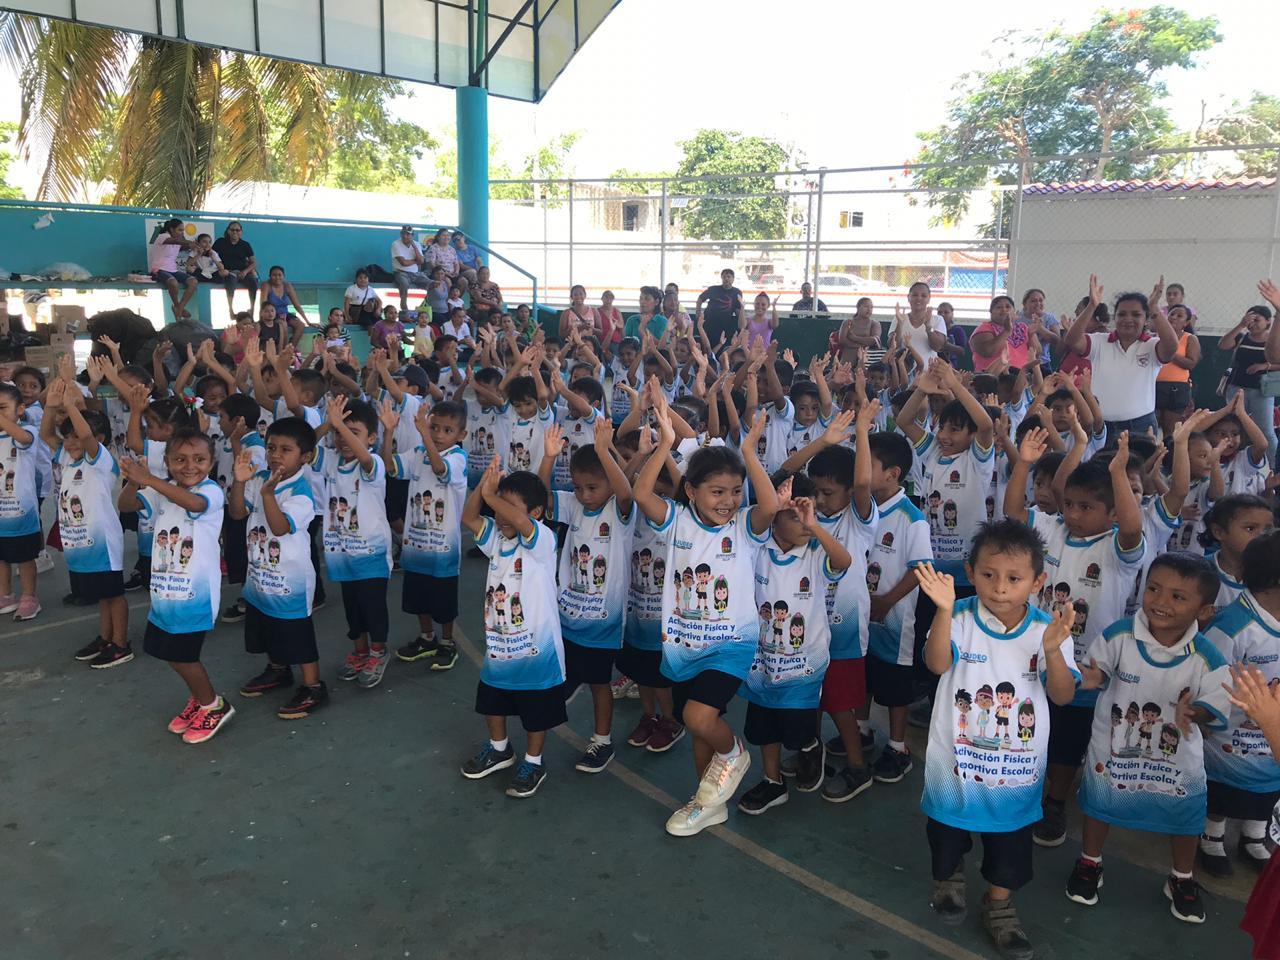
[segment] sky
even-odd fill
[[[676,168],[681,155],[679,142],[706,126],[771,137],[798,150],[812,166],[836,167],[901,162],[916,154],[917,133],[940,123],[954,83],[963,72],[992,68],[993,39],[1010,30],[1042,31],[1059,24],[1073,30],[1089,23],[1099,3],[1064,0],[1051,4],[979,1],[914,4],[909,20],[896,5],[832,0],[624,0],[588,41],[538,105],[491,98],[489,133],[500,141],[499,157],[515,166],[537,144],[569,131],[582,132],[569,164],[577,176],[606,176],[619,167],[650,171]],[[1273,69],[1275,37],[1280,36],[1280,4],[1240,0],[1184,0],[1178,5],[1195,15],[1217,14],[1224,42],[1199,57],[1199,69],[1169,76],[1169,106],[1178,125],[1195,126],[1205,109],[1209,118],[1257,89],[1280,94]],[[410,95],[395,104],[397,112],[447,140],[453,136],[454,92],[425,85],[411,85]],[[16,78],[0,71],[0,120],[17,120],[19,110]],[[11,179],[29,188],[38,180],[38,164],[16,164]],[[429,163],[422,177],[432,179]]]

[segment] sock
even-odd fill
[[[1193,875],[1190,871],[1184,873],[1175,869],[1171,871],[1171,876],[1176,879],[1183,880],[1191,879]]]
[[[1081,855],[1081,859],[1097,866],[1100,866],[1102,862],[1102,854],[1094,857],[1087,854],[1082,851]]]
[[[602,735],[593,733],[590,739],[592,743],[597,743],[605,745],[611,745],[611,734],[606,734]]]
[[[772,778],[765,774],[764,778],[765,782],[775,786],[782,785],[784,781],[780,780],[776,780]]]
[[[509,743],[509,738],[504,738],[500,741],[491,739],[490,742],[491,746],[495,751],[504,752],[508,749]]]
[[[739,756],[742,752],[742,746],[739,740],[735,737],[731,750],[725,753],[719,753],[717,750],[717,756],[725,760],[732,760]]]
[[[201,705],[201,709],[206,710],[212,710],[220,704],[221,699],[219,695],[215,695],[214,700],[208,704]]]
[[[908,753],[905,741],[888,740],[888,745],[890,748],[900,753]]]
[[[524,758],[526,762],[536,766],[542,766],[542,756],[533,756],[527,753],[526,753]]]
[[[377,657],[383,657],[389,654],[385,644],[380,648],[371,646],[370,651],[370,655]]]
[[[1225,820],[1218,820],[1206,819],[1204,830],[1200,839],[1200,850],[1208,856],[1225,856],[1224,840],[1225,828]]]
[[[857,722],[860,733],[865,735],[871,733],[872,729],[869,719],[867,720],[858,719]]]
[[[1261,843],[1265,840],[1266,833],[1267,821],[1263,820],[1245,820],[1241,822],[1241,828],[1242,836],[1247,843]]]

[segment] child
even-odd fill
[[[224,497],[221,488],[208,477],[213,464],[213,442],[204,434],[188,426],[169,436],[166,448],[166,474],[172,481],[158,479],[143,462],[123,461],[121,470],[137,491],[131,504],[122,504],[120,508],[138,510],[150,516],[158,529],[179,529],[178,563],[155,572],[150,581],[151,602],[144,639],[144,650],[153,657],[167,662],[188,687],[190,695],[185,707],[168,723],[168,730],[190,744],[202,743],[214,737],[235,713],[234,707],[214,690],[200,656],[206,632],[214,628],[220,597],[219,539],[223,523]]]
[[[1211,414],[1201,425],[1209,440],[1219,451],[1221,469],[1224,475],[1225,494],[1241,493],[1260,494],[1265,492],[1267,479],[1272,470],[1268,460],[1268,442],[1265,434],[1249,414],[1244,405],[1244,390],[1239,390],[1228,404]]]
[[[1198,725],[1224,729],[1230,706],[1222,683],[1230,678],[1226,660],[1198,630],[1198,619],[1211,616],[1218,580],[1208,561],[1190,554],[1167,553],[1155,558],[1148,573],[1140,609],[1133,618],[1115,621],[1089,647],[1087,664],[1080,665],[1086,689],[1102,688],[1096,700],[1088,760],[1079,790],[1083,815],[1083,851],[1066,884],[1067,898],[1083,905],[1096,905],[1102,880],[1102,848],[1112,825],[1171,835],[1172,871],[1163,887],[1174,918],[1199,925],[1206,919],[1198,885],[1192,874],[1198,838],[1206,817],[1206,781],[1203,737]],[[1141,703],[1143,720],[1136,746],[1113,725],[1112,708]]]
[[[757,346],[745,376],[747,411],[762,410],[766,417],[765,431],[757,442],[759,448],[756,452],[767,474],[772,475],[780,469],[788,454],[787,446],[795,426],[795,408],[782,383],[784,373],[789,387],[791,382],[791,366],[776,357],[778,346],[775,341],[765,353]]]
[[[1190,486],[1180,515],[1181,525],[1168,539],[1167,549],[1204,554],[1204,547],[1201,541],[1204,530],[1204,518],[1209,513],[1210,506],[1225,495],[1225,479],[1221,468],[1220,453],[1209,441],[1207,436],[1199,429],[1206,421],[1207,417],[1197,421],[1197,429],[1187,437]]]
[[[242,393],[233,393],[221,403],[218,418],[223,438],[215,444],[216,460],[214,476],[228,493],[234,481],[234,468],[242,452],[246,453],[255,472],[266,469],[267,460],[263,437],[257,431],[255,426],[260,415],[260,407],[252,397]],[[245,584],[249,564],[245,520],[246,515],[227,508],[224,515],[223,547],[228,583],[234,586]],[[225,623],[242,623],[246,617],[246,606],[242,597],[235,600],[223,613],[220,619]]]
[[[1198,850],[1200,865],[1213,876],[1226,877],[1234,873],[1223,844],[1226,818],[1240,819],[1241,835],[1237,849],[1241,858],[1253,868],[1265,868],[1272,855],[1265,845],[1267,822],[1280,796],[1280,763],[1257,725],[1235,704],[1223,729],[1206,730],[1207,817]],[[1241,664],[1259,672],[1263,683],[1280,688],[1280,533],[1273,530],[1256,537],[1244,550],[1245,592],[1215,618],[1205,634],[1228,664]]]
[[[1206,530],[1202,540],[1205,547],[1216,546],[1212,561],[1220,580],[1220,586],[1214,606],[1220,610],[1228,606],[1243,593],[1245,571],[1244,554],[1248,544],[1257,537],[1270,531],[1275,525],[1274,513],[1267,501],[1258,496],[1250,494],[1231,494],[1216,502],[1204,518]]]
[[[790,399],[794,409],[794,418],[792,431],[786,442],[787,457],[818,439],[830,424],[832,416],[832,399],[831,392],[823,373],[821,357],[815,356],[809,366],[810,379],[793,382],[790,392]]]
[[[554,422],[554,412],[549,402],[548,392],[540,371],[542,354],[537,348],[530,347],[521,353],[498,387],[508,401],[506,432],[508,439],[508,448],[505,455],[506,468],[512,472],[532,472],[542,461],[542,447],[546,428]],[[527,368],[529,375],[522,375]]]
[[[401,557],[403,572],[402,611],[418,616],[420,630],[415,639],[397,649],[397,658],[407,663],[430,658],[432,671],[450,670],[458,657],[453,638],[453,624],[457,617],[460,561],[460,521],[468,483],[467,455],[459,443],[466,437],[467,415],[463,404],[444,400],[429,411],[424,405],[417,405],[414,423],[421,442],[414,450],[388,456],[386,437],[396,433],[398,415],[388,405],[383,446],[389,477],[408,482]],[[440,637],[435,636],[435,624],[440,625]]]
[[[0,383],[0,488],[0,614],[12,614],[17,621],[34,619],[41,611],[36,589],[36,560],[42,549],[41,525],[37,500],[37,462],[39,445],[36,432],[21,425],[25,407],[20,390],[12,384]],[[13,567],[17,567],[21,594],[13,595]]]
[[[613,698],[610,686],[614,661],[621,646],[626,589],[630,578],[628,562],[634,527],[631,487],[612,451],[613,427],[601,416],[593,422],[594,445],[578,447],[570,459],[571,492],[552,490],[549,514],[551,521],[568,526],[560,563],[558,603],[565,657],[566,683],[564,689],[566,702],[584,682],[590,687],[594,710],[595,729],[585,752],[574,768],[589,775],[604,771],[614,756],[611,737]],[[539,479],[547,483],[567,441],[559,427],[547,429]]]
[[[983,843],[982,875],[989,887],[983,902],[983,924],[1002,956],[1028,958],[1033,951],[1011,902],[1011,893],[1032,879],[1032,825],[1038,820],[1052,705],[1070,703],[1079,676],[1069,645],[1071,614],[1062,608],[1052,618],[1034,606],[1033,599],[1045,582],[1044,551],[1037,532],[1020,522],[1005,520],[981,526],[973,541],[967,567],[977,595],[957,602],[954,579],[926,562],[914,568],[922,590],[936,606],[923,656],[929,669],[941,677],[930,723],[923,800],[935,882],[932,906],[944,923],[959,924],[967,914],[963,858],[973,847],[972,831],[981,832]],[[969,722],[969,704],[993,691],[1001,700],[994,729],[985,717]]]
[[[501,371],[493,367],[484,367],[474,373],[472,383],[477,402],[467,404],[467,460],[469,488],[474,488],[491,460],[497,458],[501,467],[510,446],[507,434],[510,424],[508,417],[508,404],[499,388],[503,378]]]
[[[672,543],[666,563],[673,582],[679,573],[682,590],[664,591],[662,609],[663,673],[674,681],[673,710],[694,736],[694,756],[699,785],[693,797],[667,820],[666,831],[673,836],[689,836],[728,818],[727,803],[751,763],[749,755],[722,715],[751,668],[759,638],[759,621],[752,588],[756,555],[777,510],[777,495],[755,452],[764,434],[766,415],[758,412],[743,441],[742,458],[727,447],[702,447],[689,458],[677,506],[656,496],[653,485],[663,461],[651,456],[634,485],[636,503],[655,526],[672,528]],[[676,436],[669,411],[661,397],[653,409],[660,431],[657,450],[670,450]],[[743,476],[749,476],[758,501],[754,507],[743,505]]]
[[[632,394],[638,390],[640,384],[639,373],[642,360],[640,341],[633,337],[625,337],[618,343],[616,354],[610,364],[612,391],[609,407],[615,428],[627,418],[632,406]]]
[[[317,509],[305,470],[316,448],[315,431],[301,419],[288,416],[268,427],[264,469],[257,469],[251,450],[242,448],[233,466],[233,479],[227,498],[227,511],[247,526],[248,577],[245,589],[245,652],[268,655],[266,669],[239,688],[242,696],[254,699],[273,689],[293,686],[292,664],[301,665],[302,681],[291,699],[276,712],[279,719],[302,719],[329,703],[328,689],[320,677],[314,626],[311,618],[315,581],[315,570],[309,561],[310,539],[305,531]]]
[[[554,463],[550,481],[551,490],[558,492],[566,492],[573,489],[570,464],[572,456],[581,448],[590,446],[595,424],[600,415],[596,405],[603,403],[603,390],[599,383],[592,379],[581,379],[568,386],[557,370],[551,373],[551,387],[562,402],[556,404],[556,422],[562,441],[559,457]]]
[[[827,600],[830,586],[839,584],[852,562],[851,553],[835,534],[839,523],[820,520],[814,501],[818,492],[813,480],[799,473],[781,484],[771,533],[757,557],[755,598],[760,614],[757,652],[741,691],[748,704],[743,733],[748,742],[761,746],[764,778],[739,799],[738,810],[755,816],[787,801],[789,795],[781,770],[781,747],[798,751],[797,788],[822,784],[823,760],[819,710],[830,655]],[[848,713],[857,747],[856,725],[849,708]],[[863,768],[862,788],[871,781]],[[805,769],[816,760],[817,772]]]
[[[1009,518],[1030,524],[1044,539],[1050,583],[1040,598],[1041,607],[1054,612],[1070,609],[1074,656],[1083,662],[1090,645],[1107,626],[1123,618],[1125,608],[1147,551],[1141,511],[1128,476],[1128,433],[1122,433],[1109,465],[1095,460],[1080,465],[1065,479],[1061,516],[1053,517],[1027,510],[1022,492],[1030,466],[1043,455],[1048,434],[1036,427],[1024,437],[1006,495],[1005,510]],[[1039,846],[1057,846],[1065,841],[1065,802],[1089,744],[1097,694],[1082,688],[1068,705],[1050,706],[1051,734],[1048,749],[1048,784],[1042,821],[1035,826],[1034,839]]]
[[[386,644],[390,623],[385,596],[391,571],[391,534],[385,510],[386,465],[371,452],[378,435],[378,415],[369,403],[339,397],[329,402],[327,422],[335,435],[337,457],[320,448],[310,468],[325,476],[328,500],[337,502],[337,509],[324,528],[324,546],[330,579],[341,584],[349,637],[355,645],[337,674],[341,681],[357,680],[361,689],[371,689],[381,682],[390,659]]]
[[[490,741],[461,768],[465,778],[480,779],[517,764],[507,736],[507,717],[518,715],[527,735],[526,753],[505,793],[512,798],[532,797],[546,777],[542,755],[547,731],[567,721],[563,692],[565,665],[559,618],[556,614],[555,537],[541,522],[549,497],[545,484],[533,473],[517,472],[502,476],[497,460],[492,461],[465,505],[462,521],[489,559],[484,619],[486,634],[485,651],[474,709],[485,717]],[[493,517],[481,517],[482,504],[493,510]]]

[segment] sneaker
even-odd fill
[[[347,655],[337,674],[339,680],[348,681],[354,680],[362,675],[367,655],[354,652]]]
[[[99,636],[76,651],[73,656],[76,661],[87,661],[95,659],[109,643]]]
[[[1103,885],[1103,868],[1101,864],[1081,857],[1076,862],[1066,884],[1066,896],[1075,903],[1091,906],[1098,902],[1098,891]]]
[[[439,644],[434,636],[425,636],[420,634],[411,641],[396,649],[395,654],[398,659],[404,662],[412,662],[435,657],[439,649]]]
[[[705,807],[724,806],[732,796],[751,764],[750,754],[746,750],[743,744],[735,736],[735,745],[738,751],[737,755],[728,760],[715,753],[704,773],[694,798]]]
[[[1205,911],[1201,897],[1200,886],[1194,878],[1176,878],[1170,874],[1164,886],[1164,894],[1170,901],[1170,912],[1175,918],[1189,923],[1200,924],[1205,921]]]
[[[457,662],[458,652],[455,644],[442,641],[438,648],[438,652],[430,665],[431,671],[446,671],[452,669]]]
[[[375,687],[382,681],[390,659],[390,653],[385,647],[380,654],[373,650],[365,659],[364,666],[358,679],[359,688],[368,689]]]
[[[131,647],[127,642],[123,647],[118,646],[113,643],[107,643],[99,653],[89,662],[89,666],[94,669],[108,669],[131,661],[134,657]]]
[[[872,775],[874,780],[884,783],[898,783],[914,768],[910,751],[901,752],[887,745],[872,766]]]
[[[508,744],[505,750],[499,751],[494,748],[491,743],[486,743],[482,749],[462,766],[461,771],[464,777],[471,779],[481,779],[495,772],[513,766],[516,762],[513,748]]]
[[[534,795],[546,777],[546,770],[544,765],[531,763],[523,759],[517,766],[516,772],[505,792],[507,796],[515,798],[527,798]]]
[[[1055,847],[1060,845],[1066,840],[1066,827],[1065,804],[1046,798],[1042,808],[1042,819],[1033,826],[1033,839],[1036,844],[1045,847]]]
[[[966,881],[962,863],[950,878],[942,881],[935,881],[933,894],[930,905],[941,921],[949,925],[958,925],[967,918]]]
[[[604,743],[592,740],[588,745],[586,750],[582,757],[575,765],[576,770],[585,773],[594,774],[601,772],[607,767],[614,757],[614,749],[611,743]]]
[[[796,789],[801,792],[815,792],[820,788],[823,782],[825,773],[825,759],[824,746],[821,740],[816,740],[809,747],[798,752],[797,759]]]
[[[645,747],[656,730],[661,718],[657,716],[642,716],[636,726],[627,738],[627,744],[636,747]]]
[[[1234,875],[1234,869],[1230,859],[1225,853],[1210,853],[1203,847],[1204,837],[1197,851],[1197,863],[1206,873],[1216,878],[1225,879]],[[1218,843],[1222,844],[1222,838],[1218,838]]]
[[[932,709],[932,705],[927,699],[916,704],[909,709],[908,716],[908,725],[918,729],[928,729],[931,723]]]
[[[176,734],[183,734],[190,726],[193,719],[200,710],[200,705],[196,698],[189,698],[186,705],[169,723],[167,728],[169,732]]]
[[[620,676],[610,681],[610,689],[614,700],[625,699],[629,692],[636,687],[635,683],[631,679],[624,676]]]
[[[865,766],[855,767],[847,765],[838,771],[827,777],[822,788],[822,799],[837,803],[847,802],[870,788],[873,782],[869,769]]]
[[[685,735],[685,727],[672,718],[664,716],[658,719],[657,727],[645,746],[647,751],[657,753],[666,752]]]
[[[1239,839],[1237,850],[1240,859],[1254,869],[1259,871],[1265,868],[1270,862],[1272,855],[1262,838],[1251,840],[1242,835]]]
[[[827,755],[833,757],[842,759],[847,757],[847,752],[845,748],[842,736],[838,734],[827,740],[825,745]]]
[[[56,567],[53,559],[46,549],[42,549],[38,555],[36,561],[36,567],[37,573],[47,573],[51,571]]]
[[[1021,926],[1011,900],[999,901],[985,900],[983,908],[983,925],[994,943],[1000,956],[1008,960],[1033,960],[1034,951],[1028,937]]]
[[[27,595],[20,598],[13,619],[16,621],[25,621],[35,619],[42,610],[42,608],[37,597],[33,595]]]
[[[626,690],[626,699],[639,700],[640,696],[639,684],[634,684]]]
[[[0,596],[0,614],[5,614],[12,613],[18,609],[19,599],[16,595],[9,594],[9,595]]]
[[[62,604],[70,606],[86,606],[90,604],[90,601],[83,599],[73,592],[66,594],[62,599]]]
[[[182,736],[185,743],[192,744],[202,743],[213,738],[225,724],[235,713],[234,707],[224,698],[219,697],[217,705],[211,709],[198,709]]]
[[[284,720],[304,719],[315,711],[328,705],[329,696],[326,684],[322,681],[316,686],[300,685],[296,690],[294,696],[277,710],[277,717]]]
[[[235,623],[242,622],[246,617],[246,608],[244,600],[242,599],[236,601],[225,610],[221,617],[221,621],[225,623]]]
[[[666,832],[673,836],[692,836],[711,826],[725,822],[729,818],[725,803],[706,806],[692,799],[669,817],[665,825]]]
[[[134,570],[131,576],[124,584],[124,590],[127,592],[134,592],[142,589],[147,586],[142,574],[139,570]]]
[[[799,761],[799,751],[783,757],[780,766],[780,770],[784,779],[793,778],[797,776]]]
[[[766,778],[744,794],[738,804],[738,809],[743,813],[750,815],[760,815],[770,808],[785,804],[788,799],[788,789],[784,781],[775,782]]]
[[[256,698],[273,689],[293,686],[293,676],[291,668],[287,665],[279,668],[275,668],[268,664],[262,672],[243,684],[239,691],[241,696],[248,698]]]

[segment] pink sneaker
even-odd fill
[[[24,595],[19,600],[15,608],[14,621],[23,621],[35,619],[42,610],[42,608],[37,597],[33,595]]]
[[[0,614],[6,614],[11,613],[17,610],[20,602],[18,597],[11,594],[9,595],[0,596]]]
[[[360,677],[369,658],[367,654],[355,652],[347,655],[343,664],[338,670],[338,680],[349,681],[354,680]]]
[[[175,734],[183,734],[190,726],[193,719],[199,711],[200,705],[195,698],[190,698],[183,710],[168,723],[168,731]]]
[[[208,710],[198,709],[183,735],[184,742],[190,744],[196,744],[204,742],[215,736],[221,728],[234,715],[235,710],[225,698],[219,697],[219,703],[213,708]]]

